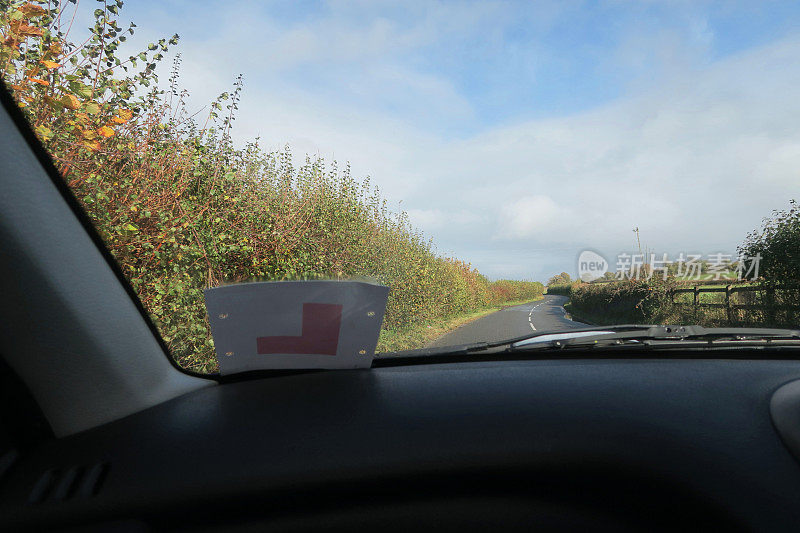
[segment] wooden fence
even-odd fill
[[[700,308],[713,308],[724,309],[728,322],[739,321],[739,311],[758,311],[763,313],[763,321],[768,324],[776,323],[776,312],[783,311],[788,315],[800,311],[800,302],[794,300],[790,303],[786,303],[784,298],[776,298],[777,291],[798,291],[798,287],[751,285],[737,285],[727,284],[723,286],[705,286],[681,287],[669,289],[670,302],[675,305],[692,306],[695,312]],[[750,300],[760,300],[760,303],[736,303],[732,296],[738,293],[758,293]],[[703,293],[724,294],[724,302],[704,302],[700,300]],[[675,302],[675,295],[688,293],[692,295],[692,302]]]

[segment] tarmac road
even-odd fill
[[[521,305],[508,307],[468,323],[448,333],[430,343],[425,347],[436,347],[505,340],[533,333],[559,331],[587,327],[589,325],[567,319],[563,306],[568,300],[567,296],[555,295],[545,295],[544,299]]]

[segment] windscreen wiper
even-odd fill
[[[572,334],[576,333],[585,334],[592,332],[607,332],[644,331],[654,326],[647,325],[616,325],[604,327],[592,327],[567,330],[553,334],[544,332],[532,335],[525,335],[505,340],[454,345],[381,353],[376,356],[383,360],[413,357],[429,357],[447,355],[465,355],[489,350],[496,351],[512,347],[514,344],[543,336]]]
[[[711,348],[785,346],[800,346],[800,330],[765,328],[708,328],[701,326],[657,326],[640,326],[637,330],[626,327],[623,331],[616,327],[583,329],[554,334],[542,333],[508,344],[507,351],[526,351],[546,349],[586,348],[620,348],[624,347],[637,348]]]

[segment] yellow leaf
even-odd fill
[[[100,106],[95,102],[90,102],[92,101],[84,103],[84,108],[88,114],[95,115],[99,113],[100,111]]]
[[[48,140],[52,138],[53,134],[51,130],[45,126],[41,125],[40,125],[35,128],[35,132],[44,140]]]
[[[121,119],[126,120],[126,121],[131,119],[133,115],[132,111],[128,109],[118,109],[117,113]]]
[[[30,36],[43,36],[43,31],[39,28],[22,23],[17,27],[15,28],[17,33],[21,35]]]
[[[126,120],[119,117],[113,117],[110,121],[116,124],[123,124],[127,121]]]
[[[30,17],[38,16],[42,15],[46,13],[45,9],[39,6],[35,5],[31,3],[29,3],[16,8],[21,12]]]
[[[109,137],[113,136],[115,132],[114,131],[113,129],[107,126],[103,126],[99,128],[98,127],[97,132],[104,137]]]
[[[50,84],[48,81],[40,79],[34,78],[28,78],[29,81],[45,86],[49,86]]]
[[[42,60],[41,63],[48,69],[52,69],[57,68],[61,66],[59,63],[52,61],[46,60]]]
[[[83,143],[84,146],[89,149],[93,151],[99,151],[101,147],[98,141],[88,141]]]
[[[76,96],[69,94],[64,94],[60,100],[61,104],[70,109],[74,110],[79,108],[81,104],[79,100]]]

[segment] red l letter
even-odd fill
[[[304,303],[302,311],[302,325],[301,336],[274,336],[257,338],[257,354],[295,354],[336,355],[341,323],[342,305],[334,304]]]

